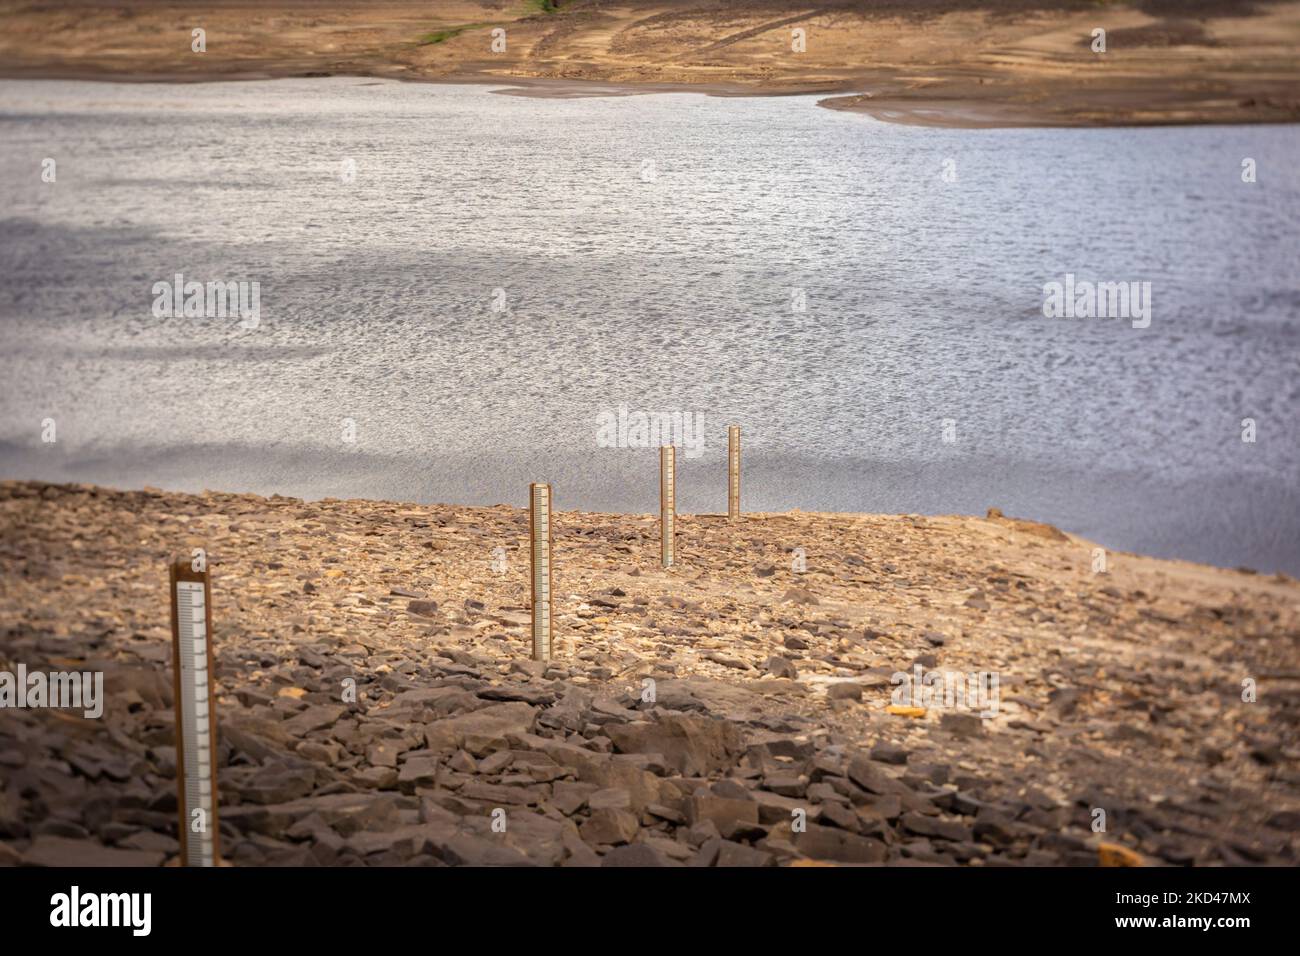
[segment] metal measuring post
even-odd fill
[[[675,446],[661,446],[660,476],[661,482],[661,550],[662,566],[667,567],[673,566],[675,559]]]
[[[175,704],[180,857],[181,866],[219,866],[219,832],[216,785],[216,726],[211,676],[213,672],[211,594],[206,552],[197,549],[190,558],[177,558],[171,565],[170,574],[173,650],[174,700]]]
[[[551,554],[553,542],[553,527],[551,521],[551,486],[544,483],[531,483],[530,488],[530,542],[532,609],[533,659],[543,661],[550,660],[552,653],[553,626],[552,617],[552,571]]]
[[[729,521],[737,521],[740,515],[740,426],[733,425],[728,428],[728,515]]]

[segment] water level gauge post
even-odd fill
[[[218,866],[220,861],[218,807],[216,784],[216,719],[214,710],[211,593],[206,551],[196,548],[189,556],[178,557],[170,566],[170,579],[173,655],[173,676],[176,730],[180,865],[198,867]]]
[[[551,659],[553,647],[553,630],[552,607],[553,582],[552,563],[553,529],[551,515],[551,486],[545,483],[531,483],[530,488],[530,565],[532,608],[533,660],[545,661]]]
[[[731,424],[728,428],[728,517],[729,521],[738,521],[740,514],[740,426]]]
[[[675,562],[675,446],[661,446],[660,465],[661,517],[661,558],[663,567],[671,567]]]

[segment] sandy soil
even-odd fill
[[[212,567],[222,849],[238,865],[311,864],[769,865],[805,862],[966,865],[1296,864],[1299,846],[1300,584],[1289,579],[1110,552],[1105,573],[1094,572],[1094,544],[1032,522],[1001,517],[934,517],[798,513],[680,517],[678,567],[659,566],[656,517],[557,512],[555,541],[556,654],[549,663],[530,660],[527,511],[207,493],[198,495],[0,482],[0,668],[103,670],[108,697],[101,720],[49,709],[0,711],[0,863],[158,865],[177,853],[167,560],[203,546]],[[923,700],[923,713],[897,711],[895,674],[999,674],[997,707]],[[509,831],[491,830],[492,811],[505,808]]]
[[[346,74],[423,79],[547,79],[568,81],[562,89],[530,87],[532,93],[579,95],[583,85],[697,89],[717,93],[828,92],[826,105],[909,123],[982,126],[1291,121],[1300,118],[1300,2],[1242,4],[1225,0],[1142,0],[1131,4],[1077,0],[890,0],[878,3],[831,2],[806,5],[730,0],[642,3],[571,0],[545,12],[541,2],[321,2],[221,0],[199,4],[134,0],[113,3],[0,1],[0,75],[184,80]],[[1094,28],[1107,30],[1106,53],[1090,49]],[[193,28],[206,30],[206,53],[191,51]],[[505,28],[505,51],[492,52],[492,29]],[[792,51],[793,30],[805,30],[806,51]]]

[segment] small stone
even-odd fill
[[[963,824],[917,813],[911,812],[901,815],[900,824],[907,831],[921,836],[952,841],[969,841],[973,839],[972,829]]]
[[[631,795],[628,790],[621,788],[608,788],[592,792],[587,799],[587,804],[593,812],[602,809],[617,809],[630,810],[632,805]]]
[[[561,865],[567,867],[596,867],[601,865],[601,857],[585,843],[581,839],[579,835],[573,828],[569,827],[562,831],[562,843],[565,853],[565,857]]]
[[[742,749],[738,727],[730,721],[691,716],[665,716],[656,722],[638,721],[625,724],[606,725],[605,731],[612,741],[617,752],[625,754],[661,754],[669,766],[686,776],[702,776],[734,766]]]
[[[435,721],[425,727],[426,746],[432,751],[447,751],[462,746],[479,757],[499,750],[509,749],[508,735],[531,733],[535,725],[537,709],[525,702],[506,702],[491,705],[463,714]]]
[[[566,815],[571,816],[586,806],[588,797],[596,788],[593,784],[565,781],[556,781],[553,786],[552,805]]]
[[[488,775],[499,773],[511,765],[514,758],[511,751],[496,751],[478,762],[477,772]]]
[[[695,854],[688,862],[688,867],[710,867],[714,865],[719,856],[722,843],[721,837],[714,837],[702,842]]]
[[[859,832],[861,828],[861,822],[857,813],[846,805],[832,801],[821,804],[820,819],[836,827],[853,832]]]
[[[687,840],[691,845],[700,846],[711,840],[720,840],[720,833],[716,825],[710,820],[706,819],[698,823],[692,824],[687,831]]]
[[[409,757],[400,769],[397,781],[399,788],[408,793],[412,792],[418,787],[431,787],[436,784],[438,772],[438,760],[433,757]]]
[[[171,855],[179,852],[179,842],[173,837],[163,834],[147,831],[140,831],[118,842],[118,846],[127,849],[157,852]]]
[[[399,780],[399,773],[395,768],[387,767],[371,767],[356,773],[356,779],[364,786],[382,790],[397,788]]]
[[[704,792],[698,792],[686,800],[685,807],[686,818],[692,825],[708,821],[716,826],[720,834],[726,832],[727,827],[739,823],[758,825],[758,806],[754,801],[725,798]]]
[[[776,677],[793,680],[797,679],[798,673],[793,663],[781,656],[770,656],[764,664],[764,671]]]
[[[1300,831],[1300,811],[1292,810],[1279,810],[1270,815],[1266,821],[1267,826],[1291,832]]]
[[[366,761],[375,767],[385,767],[396,768],[399,756],[409,748],[397,741],[385,740],[375,743],[366,750]]]
[[[899,745],[887,742],[880,742],[872,750],[870,756],[873,761],[893,765],[905,765],[909,758],[909,751]]]
[[[677,810],[660,804],[652,804],[647,805],[645,808],[646,813],[658,818],[669,822],[676,826],[684,825],[686,821],[685,815]]]
[[[753,799],[752,794],[742,783],[734,779],[724,778],[713,783],[709,788],[709,792],[717,796],[735,800],[749,801]]]
[[[886,859],[887,851],[885,844],[877,839],[857,835],[844,830],[808,823],[803,831],[794,833],[792,841],[797,850],[803,855],[815,860],[828,860],[851,863],[880,863]]]
[[[863,756],[857,756],[851,760],[847,769],[847,774],[850,780],[863,790],[878,795],[895,794],[908,790],[904,785]]]
[[[479,764],[469,753],[462,749],[457,751],[448,762],[448,768],[458,773],[469,774],[475,774],[479,773]]]
[[[96,867],[118,867],[161,866],[167,854],[158,850],[123,849],[106,847],[93,840],[76,840],[60,837],[43,835],[38,837],[22,856],[25,865],[34,866],[71,868]]]
[[[751,665],[741,659],[716,652],[711,652],[704,655],[704,659],[714,662],[732,669],[745,671],[753,669]]]
[[[781,603],[792,603],[811,606],[820,604],[820,600],[808,590],[801,588],[792,588],[787,590],[780,600]]]
[[[635,815],[627,810],[609,808],[594,811],[590,818],[580,826],[579,831],[584,841],[589,844],[602,845],[613,845],[629,843],[635,836],[639,829],[639,824]]]
[[[940,719],[940,725],[941,729],[960,738],[966,738],[983,735],[984,729],[982,720],[978,715],[962,713],[943,713]]]
[[[775,865],[775,859],[772,854],[741,843],[734,842],[730,840],[723,840],[719,848],[717,859],[714,865],[718,867],[762,867]]]
[[[791,771],[780,771],[766,774],[763,781],[764,788],[775,793],[789,797],[802,797],[806,792],[808,782],[806,777]]]
[[[313,731],[325,729],[332,726],[347,710],[343,706],[331,705],[314,705],[282,723],[281,728],[293,736],[301,737]]]
[[[644,843],[636,843],[628,845],[615,847],[606,853],[601,863],[601,867],[662,867],[668,865],[661,853],[652,847]]]
[[[759,824],[770,826],[795,819],[795,812],[801,810],[806,814],[812,799],[789,797],[763,790],[754,791],[754,801],[758,809]]]

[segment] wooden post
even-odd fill
[[[551,522],[551,489],[549,484],[533,482],[530,486],[530,536],[533,654],[533,660],[546,661],[551,659],[553,631],[552,612],[552,574],[551,553],[553,541],[553,528]]]
[[[675,446],[661,446],[660,476],[661,480],[661,558],[663,567],[671,567],[675,561]]]
[[[183,866],[210,867],[219,865],[219,827],[216,782],[216,720],[211,677],[213,673],[211,591],[205,551],[197,548],[190,558],[178,557],[170,566],[171,614],[172,618],[175,731],[177,762],[180,862]]]
[[[733,425],[728,427],[728,515],[729,521],[738,521],[740,514],[740,426]]]

